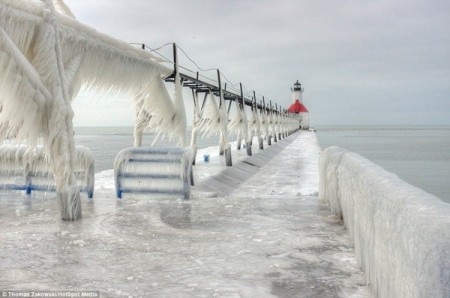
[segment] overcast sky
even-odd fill
[[[257,94],[287,107],[292,103],[290,88],[298,78],[304,88],[304,104],[309,108],[312,125],[367,124],[387,125],[398,124],[450,124],[450,1],[419,0],[397,1],[301,1],[297,0],[257,1],[220,1],[192,0],[188,1],[108,0],[65,0],[79,21],[123,41],[143,43],[153,48],[175,41],[202,69],[219,68],[232,83],[242,82],[248,90],[256,90]],[[133,111],[130,100],[121,98],[93,99],[84,92],[75,100],[75,125],[133,125]],[[180,53],[181,64],[195,71],[196,67]],[[170,46],[162,52],[170,56]]]

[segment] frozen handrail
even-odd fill
[[[376,297],[450,297],[450,205],[427,193],[405,182],[395,175],[355,153],[333,146],[324,150],[319,160],[320,174],[319,199],[328,204],[332,212],[343,219],[355,247],[356,256]]]
[[[123,193],[131,193],[155,195],[165,195],[180,196],[186,199],[190,199],[191,189],[191,153],[190,149],[176,148],[131,147],[123,150],[117,154],[114,164],[114,172],[116,195],[120,200]]]
[[[56,189],[53,173],[50,168],[50,162],[45,154],[44,148],[40,146],[33,148],[23,145],[3,144],[0,148],[0,183],[0,190],[24,190],[28,196],[33,191],[55,191]],[[94,158],[92,152],[87,148],[83,146],[76,146],[76,162],[74,170],[79,190],[87,193],[88,198],[93,198],[95,180],[94,175]]]

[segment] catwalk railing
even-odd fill
[[[231,106],[234,101],[243,117],[240,120],[242,126],[248,126],[241,128],[242,134],[238,136],[238,149],[241,149],[241,140],[245,140],[248,155],[252,155],[252,135],[257,136],[259,148],[263,150],[263,134],[267,141],[268,145],[272,145],[272,138],[275,143],[279,139],[283,138],[295,131],[298,130],[301,124],[301,117],[288,113],[287,109],[282,108],[276,104],[272,105],[271,100],[267,104],[263,95],[259,103],[257,100],[256,91],[252,92],[250,97],[244,95],[242,83],[239,83],[239,90],[227,88],[227,83],[222,84],[222,78],[223,74],[217,68],[217,81],[211,80],[203,76],[198,72],[194,72],[179,65],[177,51],[177,46],[174,42],[173,47],[173,61],[174,69],[172,74],[164,79],[167,82],[176,83],[176,78],[179,77],[183,87],[191,88],[195,107],[200,115],[204,110],[208,95],[219,96],[219,102],[218,109],[221,110],[223,105],[225,105],[226,117],[226,121],[229,122]],[[226,144],[222,144],[220,150],[221,155],[225,154],[226,158],[226,165],[232,166],[231,154],[227,154]],[[248,123],[245,111],[245,107],[249,107],[252,115],[249,125]],[[196,147],[195,141],[196,137],[192,136],[194,143],[190,142],[193,148],[194,156],[193,160],[195,161]],[[226,130],[221,130],[219,134],[226,135],[230,133]],[[199,94],[203,94],[203,100],[201,104],[198,99]],[[187,71],[183,72],[179,71],[180,67]],[[141,45],[144,50],[145,45]]]

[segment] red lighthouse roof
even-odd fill
[[[309,112],[305,106],[301,103],[300,103],[298,99],[296,99],[295,103],[294,103],[289,107],[288,112],[293,113]]]

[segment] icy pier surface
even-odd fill
[[[0,196],[0,290],[99,290],[103,297],[328,297],[370,296],[364,277],[358,267],[348,233],[337,217],[333,216],[318,200],[318,157],[320,149],[314,132],[301,132],[281,141],[276,146],[285,146],[248,178],[226,196],[201,187],[211,178],[207,175],[224,171],[223,158],[212,155],[210,163],[203,163],[200,150],[196,168],[196,183],[191,201],[125,196],[121,203],[115,199],[112,170],[96,175],[96,196],[92,202],[83,197],[83,220],[68,222],[59,220],[55,199],[51,194],[27,198],[18,194]],[[245,149],[234,153],[235,165],[244,160]]]

